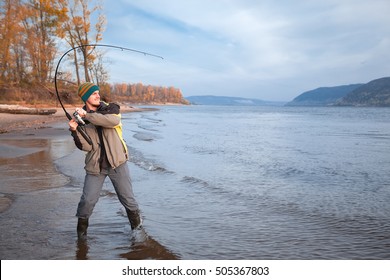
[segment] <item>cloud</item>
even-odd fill
[[[378,0],[366,1],[339,0],[313,1],[252,1],[248,0],[182,1],[168,1],[146,0],[140,1],[122,0],[106,6],[108,25],[105,37],[110,43],[123,44],[164,55],[164,63],[132,57],[128,62],[139,79],[146,78],[151,82],[180,87],[185,95],[210,94],[252,97],[270,100],[290,100],[303,91],[317,87],[362,82],[388,75],[390,68],[390,55],[388,51],[390,44],[390,20],[387,13],[390,9],[390,2]]]

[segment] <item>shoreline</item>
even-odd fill
[[[53,123],[63,121],[67,123],[68,121],[62,108],[60,107],[44,107],[45,109],[52,110],[57,110],[54,114],[49,115],[27,114],[0,113],[0,135],[6,133],[28,129],[37,129],[44,128]],[[158,110],[153,108],[143,108],[135,107],[127,105],[119,104],[121,107],[121,113],[141,112],[143,111]],[[70,113],[74,111],[77,106],[72,107],[66,107],[67,111]],[[25,108],[36,108],[32,106],[30,106]],[[5,103],[1,105],[6,106]]]

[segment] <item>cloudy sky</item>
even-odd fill
[[[365,82],[390,75],[390,0],[384,0],[279,0],[183,0],[117,0],[104,2],[104,13],[107,18],[107,26],[102,43],[113,44],[157,54],[163,56],[163,60],[133,53],[109,50],[111,82],[140,83],[176,87],[181,89],[184,96],[199,95],[213,95],[236,96],[276,101],[290,101],[302,92],[323,86],[332,86]]]

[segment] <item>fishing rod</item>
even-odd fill
[[[84,45],[75,46],[68,50],[62,55],[57,64],[54,77],[54,82],[56,94],[59,102],[67,118],[70,120],[72,119],[72,116],[68,113],[63,104],[60,97],[57,84],[57,76],[59,67],[62,60],[68,53],[77,49],[88,47],[103,47],[119,49],[123,51],[129,51],[134,52],[145,55],[152,56],[158,58],[165,59],[161,56],[150,53],[134,49],[117,46],[113,45],[103,44],[82,44]],[[78,124],[77,129],[84,138],[89,144],[93,144],[90,138],[84,129],[79,125]]]

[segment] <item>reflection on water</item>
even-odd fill
[[[176,255],[149,236],[147,234],[144,229],[141,229],[134,232],[133,231],[131,250],[126,253],[120,254],[120,257],[130,260],[143,259],[171,260],[179,259],[177,255]]]
[[[148,236],[144,229],[140,230],[132,233],[132,236],[130,242],[130,247],[128,251],[124,253],[119,253],[118,258],[122,259],[135,260],[153,259],[156,260],[175,260],[180,258],[176,255],[152,238],[153,237]],[[88,237],[84,239],[80,239],[77,241],[76,256],[76,260],[86,260],[90,259],[89,252],[90,248],[89,241]]]
[[[88,258],[88,249],[89,251],[88,243],[86,239],[82,239],[77,241],[76,258],[78,260],[87,260]]]
[[[0,188],[0,192],[5,193],[18,193],[57,187],[65,185],[68,181],[67,177],[59,173],[53,164],[53,160],[64,155],[72,149],[69,144],[69,141],[58,141],[46,139],[37,139],[19,140],[15,139],[9,140],[1,139],[1,144],[0,171],[2,175],[2,183]]]

